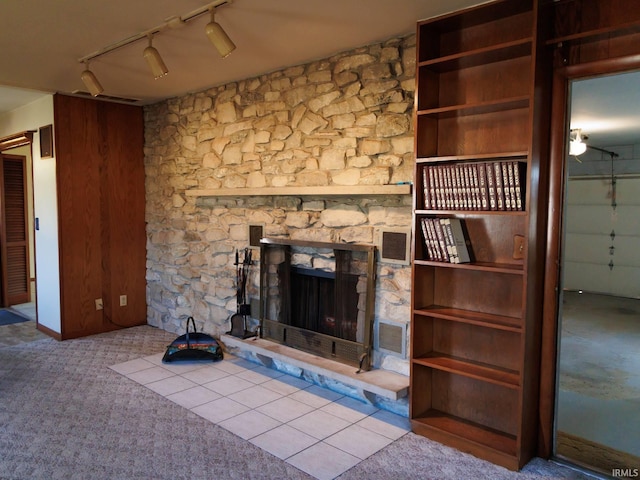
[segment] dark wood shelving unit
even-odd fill
[[[414,207],[410,417],[415,432],[517,471],[536,454],[537,399],[530,394],[536,389],[538,333],[531,305],[538,301],[540,273],[529,245],[535,240],[536,190],[532,182],[539,168],[533,141],[536,126],[536,72],[538,4],[537,0],[502,0],[417,23],[416,156]],[[524,167],[522,210],[435,209],[425,208],[427,174],[422,171],[432,165],[455,169],[457,164],[490,165],[496,162],[515,162]],[[421,222],[426,218],[460,218],[463,222],[473,256],[470,263],[448,263],[429,258]]]

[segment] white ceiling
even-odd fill
[[[146,104],[315,60],[358,47],[413,33],[417,21],[484,2],[477,0],[235,0],[216,9],[216,18],[238,47],[229,57],[222,59],[206,37],[203,29],[210,19],[207,14],[197,17],[178,29],[165,29],[156,36],[153,43],[169,68],[169,75],[155,81],[141,55],[147,41],[142,40],[97,58],[91,62],[91,68],[102,83],[105,95],[134,99],[140,104]],[[113,0],[107,1],[85,0],[22,0],[0,2],[0,18],[9,19],[0,30],[0,114],[37,99],[43,93],[72,93],[86,90],[79,76],[84,68],[79,59],[117,42],[160,25],[172,17],[182,17],[208,4],[212,0]],[[583,128],[595,145],[619,145],[631,140],[638,143],[640,84],[637,77],[630,80],[621,80],[612,88],[606,88],[605,82],[585,82],[574,88],[572,127]]]
[[[571,91],[570,129],[581,129],[583,134],[588,136],[586,143],[600,148],[629,145],[640,143],[640,71],[581,80],[572,82]]]
[[[339,52],[413,33],[419,20],[480,3],[484,0],[234,0],[216,9],[216,19],[238,47],[229,57],[222,59],[203,32],[210,16],[205,14],[185,23],[182,28],[164,30],[155,36],[153,43],[165,61],[170,74],[155,81],[141,55],[148,42],[144,39],[95,59],[89,65],[105,89],[104,95],[137,99],[142,105],[196,91],[327,57]],[[12,86],[48,92],[72,93],[86,88],[79,78],[84,66],[77,60],[110,45],[163,24],[172,17],[183,17],[212,2],[212,0],[114,0],[107,1],[85,0],[21,0],[0,2],[0,18],[7,19],[0,30],[0,86]]]

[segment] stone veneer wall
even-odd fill
[[[146,215],[148,239],[147,268],[148,323],[172,332],[183,332],[186,317],[193,315],[199,328],[216,335],[231,329],[227,318],[236,311],[234,252],[248,246],[248,224],[263,224],[265,236],[332,242],[377,243],[381,228],[411,228],[411,195],[298,197],[286,196],[186,197],[185,190],[253,187],[378,185],[412,181],[414,150],[412,113],[415,84],[415,35],[336,54],[332,57],[157,103],[145,108]],[[410,319],[410,266],[378,262],[375,318],[407,324]],[[408,360],[375,351],[375,366],[408,374]],[[249,286],[250,297],[259,298],[258,270],[255,266]]]

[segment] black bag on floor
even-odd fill
[[[196,331],[196,325],[192,316],[187,319],[186,333],[176,338],[167,348],[162,360],[165,363],[181,360],[199,360],[218,361],[223,359],[223,353],[220,344],[210,335]],[[190,324],[194,329],[190,333]]]

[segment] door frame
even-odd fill
[[[34,193],[33,170],[34,172],[33,140],[36,130],[25,130],[0,138],[0,153],[6,152],[19,147],[28,146],[30,153],[30,166],[26,168],[25,177],[30,175],[31,187],[31,197],[28,201],[33,207],[31,212],[27,212],[27,216],[31,215],[32,220],[35,220],[33,216],[35,212],[34,197]],[[36,245],[35,232],[27,228],[27,236],[33,236],[33,244],[27,240],[27,251],[32,250],[31,254],[33,259],[34,276],[32,279],[30,268],[28,272],[28,284],[29,296],[31,292],[32,283],[37,277],[37,266],[35,261],[36,255]],[[36,328],[40,328],[38,316],[37,294],[30,300],[35,302],[36,310]],[[28,262],[31,259],[28,252]],[[37,281],[36,283],[36,292],[37,290]]]
[[[553,74],[550,152],[547,228],[546,249],[543,315],[542,324],[540,387],[540,418],[539,455],[548,458],[554,454],[555,444],[555,420],[557,385],[557,374],[559,330],[560,286],[562,278],[562,236],[564,229],[564,205],[566,178],[566,157],[567,139],[569,135],[568,106],[570,99],[570,83],[574,80],[640,70],[640,54],[626,56],[556,68]]]

